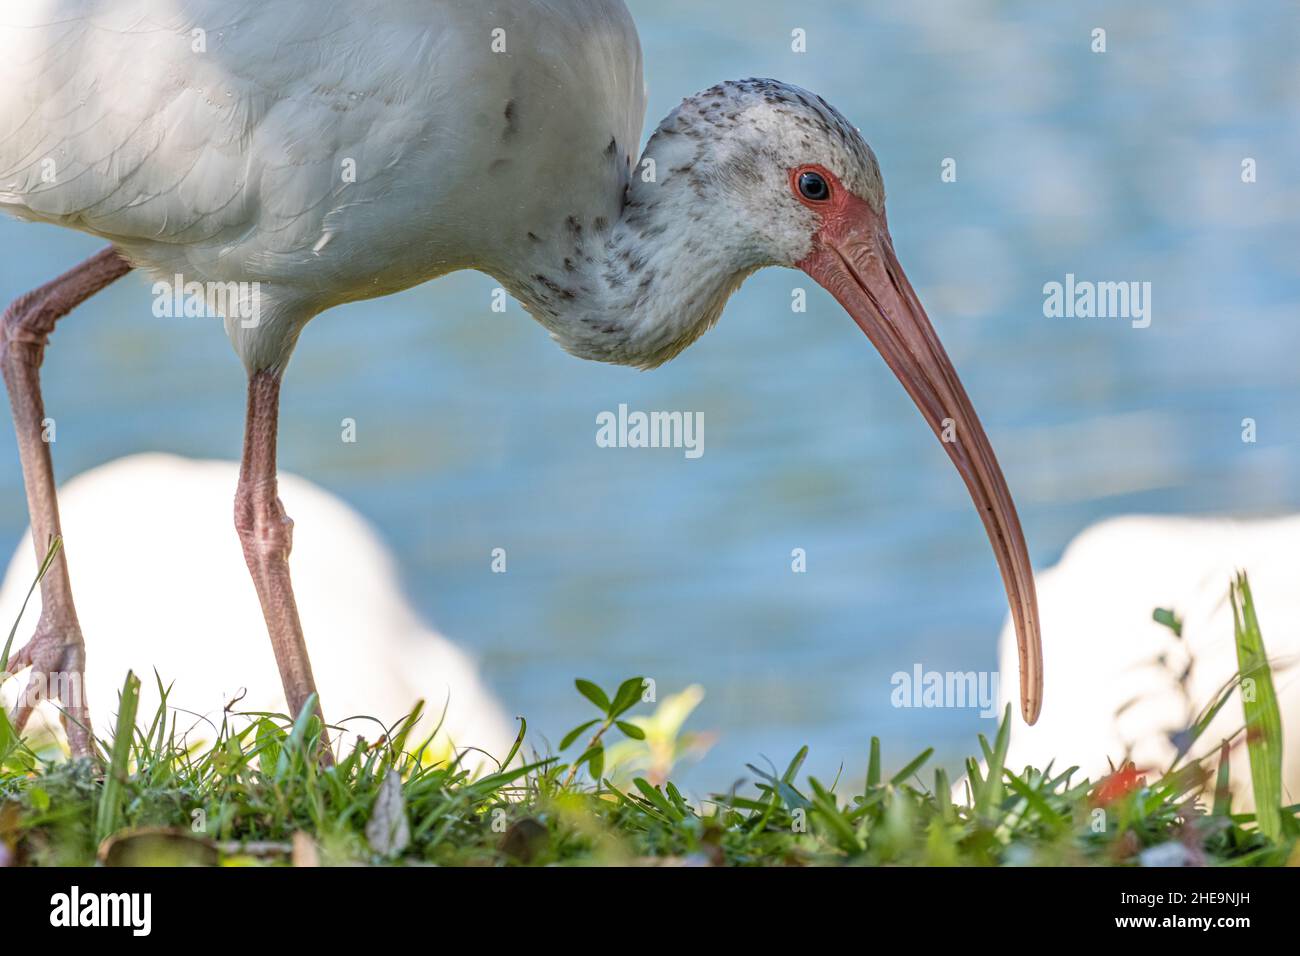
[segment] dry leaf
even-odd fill
[[[381,856],[390,857],[401,853],[410,844],[410,829],[406,814],[400,774],[391,769],[380,787],[371,817],[366,827],[366,837],[373,851]]]

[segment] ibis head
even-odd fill
[[[858,130],[819,96],[773,80],[747,80],[721,84],[685,101],[658,126],[638,164],[630,168],[621,218],[590,237],[574,235],[553,278],[539,271],[514,283],[522,299],[564,347],[583,357],[648,367],[670,360],[717,320],[729,295],[755,270],[769,265],[801,269],[833,296],[873,344],[909,394],[964,480],[994,548],[1019,639],[1022,715],[1032,724],[1040,710],[1042,686],[1040,637],[1032,569],[1016,509],[991,444],[949,358],[897,258],[887,223],[884,189],[878,161]]]

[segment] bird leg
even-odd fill
[[[50,448],[44,433],[46,421],[39,375],[46,345],[57,321],[91,296],[131,270],[131,266],[111,246],[51,282],[11,303],[0,321],[0,363],[11,404],[38,565],[43,562],[54,539],[62,536]],[[73,600],[64,551],[61,547],[41,581],[42,609],[33,638],[10,658],[6,671],[15,674],[29,666],[33,668],[12,720],[20,732],[42,699],[59,703],[73,756],[91,755],[90,720],[84,697],[84,644]]]
[[[246,561],[259,598],[281,676],[291,717],[297,717],[316,688],[291,583],[288,559],[291,550],[293,524],[277,495],[276,456],[280,378],[279,371],[259,371],[250,375],[246,427],[239,482],[235,502],[235,523]],[[322,760],[329,761],[328,738],[322,730]],[[318,701],[315,712],[323,720]]]

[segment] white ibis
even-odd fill
[[[12,403],[36,550],[43,553],[60,528],[38,373],[49,334],[60,317],[134,267],[163,282],[198,283],[210,300],[226,289],[225,328],[248,373],[246,430],[234,521],[257,592],[291,709],[301,709],[315,687],[289,577],[291,524],[277,494],[275,452],[280,382],[299,335],[311,318],[341,303],[385,295],[463,268],[494,276],[565,349],[579,357],[651,369],[677,355],[717,321],[729,296],[749,274],[767,265],[800,268],[829,290],[873,342],[940,438],[967,485],[996,552],[1019,636],[1023,716],[1033,722],[1041,700],[1040,642],[1031,565],[1012,498],[975,411],[893,252],[878,161],[856,128],[819,96],[771,79],[728,81],[684,100],[660,125],[636,160],[645,106],[639,38],[622,0],[171,0],[24,0],[0,12],[0,207],[21,218],[67,226],[107,239],[112,246],[9,306],[4,316],[2,368]],[[19,725],[50,674],[81,675],[85,652],[65,563],[60,556],[42,583],[43,611],[32,638],[10,663],[34,669]],[[88,750],[84,703],[57,681],[75,752]]]
[[[197,460],[154,453],[127,456],[78,475],[59,488],[60,516],[69,537],[78,543],[67,558],[77,587],[77,615],[89,634],[121,634],[126,639],[97,641],[85,668],[86,698],[96,721],[112,716],[124,676],[131,669],[142,678],[140,713],[151,717],[159,703],[154,672],[172,687],[167,700],[181,734],[193,729],[190,740],[209,739],[227,713],[282,712],[286,704],[263,631],[259,602],[248,582],[224,494],[237,482],[238,462]],[[385,732],[370,717],[392,727],[422,698],[427,707],[409,739],[421,743],[433,735],[429,752],[441,755],[472,746],[463,758],[469,766],[480,766],[480,752],[502,758],[516,735],[471,657],[423,620],[396,585],[400,575],[394,555],[360,515],[326,490],[295,475],[281,473],[278,479],[299,520],[294,561],[295,598],[305,630],[313,636],[314,675],[345,735],[375,740]],[[37,569],[31,547],[24,543],[10,560],[0,591],[0,621],[16,621]],[[60,718],[52,705],[39,706],[28,725],[28,734],[55,733]],[[165,541],[139,531],[139,515],[146,511],[165,532]],[[23,688],[11,680],[0,689],[13,698]],[[35,594],[26,615],[40,612],[40,594]]]

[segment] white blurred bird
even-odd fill
[[[147,723],[159,705],[154,672],[173,688],[168,701],[180,730],[193,728],[192,739],[211,741],[223,717],[223,710],[284,712],[286,704],[263,627],[257,596],[243,569],[225,501],[238,472],[238,463],[187,459],[165,454],[139,454],[111,462],[75,477],[59,490],[64,525],[79,545],[68,558],[78,582],[78,612],[85,626],[101,636],[85,670],[92,717],[103,734],[114,725],[119,691],[129,669],[142,680],[140,714]],[[349,733],[374,741],[384,732],[374,722],[346,717],[372,716],[391,726],[423,698],[426,712],[410,739],[421,742],[446,715],[430,753],[445,756],[452,746],[481,748],[499,759],[507,754],[515,734],[470,656],[428,626],[400,592],[398,568],[391,554],[365,520],[332,494],[293,474],[281,474],[282,486],[305,518],[293,557],[296,590],[303,623],[317,637],[313,662],[321,689],[333,702],[333,717]],[[36,566],[26,539],[13,555],[0,590],[0,619],[7,634],[34,579]],[[47,702],[35,713],[32,730],[59,733],[58,712]],[[156,530],[142,531],[141,514],[156,515]],[[41,608],[38,590],[24,620],[36,618]],[[11,699],[22,687],[12,679],[0,687]],[[478,767],[480,759],[471,752],[466,763]]]
[[[1107,520],[1085,530],[1070,543],[1058,564],[1037,576],[1043,627],[1054,636],[1045,652],[1045,667],[1061,676],[1035,727],[1013,727],[1007,764],[1011,768],[1079,765],[1081,774],[1095,781],[1128,757],[1142,770],[1167,770],[1177,751],[1169,736],[1189,726],[1189,706],[1196,710],[1210,703],[1239,669],[1228,588],[1238,569],[1247,571],[1282,711],[1284,742],[1283,785],[1291,803],[1300,798],[1300,596],[1300,516],[1251,521],[1200,518],[1132,516]],[[1221,742],[1245,724],[1239,695],[1234,694],[1189,754],[1213,758]],[[1001,708],[1013,702],[1018,653],[1013,628],[1007,623],[1000,637]],[[1229,762],[1237,808],[1253,806],[1247,750],[1239,735]],[[1151,618],[1156,607],[1172,610],[1182,619],[1182,638]],[[1176,679],[1190,658],[1194,663],[1183,694]]]

